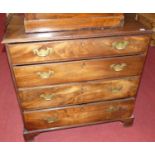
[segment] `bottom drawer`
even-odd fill
[[[69,107],[61,108],[57,108],[53,109],[24,112],[25,126],[27,130],[33,130],[50,128],[67,126],[80,125],[84,124],[85,123],[91,123],[95,122],[112,120],[116,120],[129,117],[132,115],[134,103],[134,99],[133,98],[129,98],[129,99],[118,100],[102,102],[91,103],[86,105],[78,105]]]

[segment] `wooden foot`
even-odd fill
[[[24,135],[23,135],[26,142],[33,142],[34,141],[34,137],[38,135],[40,133],[24,133]]]
[[[124,127],[128,127],[132,126],[134,121],[134,117],[129,117],[131,118],[127,118],[120,121],[122,122]]]

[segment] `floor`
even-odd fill
[[[155,141],[155,77],[155,48],[151,47],[149,50],[148,58],[146,64],[138,96],[134,113],[135,113],[135,121],[133,126],[128,128],[124,128],[120,122],[110,123],[98,125],[89,126],[85,127],[70,129],[55,131],[43,133],[37,136],[35,139],[36,142],[45,142],[43,141],[50,142],[97,142],[134,141]],[[8,64],[6,54],[5,52],[0,52],[0,112],[0,141],[7,142],[5,141],[14,142],[20,142],[24,141],[22,134],[23,126],[21,117],[17,102],[16,97],[11,78]]]

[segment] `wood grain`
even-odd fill
[[[83,29],[77,30],[42,33],[25,33],[24,24],[24,20],[22,16],[14,15],[10,20],[7,29],[6,35],[4,36],[3,43],[5,43],[8,50],[7,52],[13,79],[19,103],[23,118],[24,126],[24,134],[25,140],[32,140],[33,137],[42,132],[94,124],[116,121],[122,121],[125,126],[131,125],[133,122],[133,110],[138,86],[147,52],[148,42],[152,32],[150,29],[134,20],[133,16],[126,16],[124,26],[110,29]],[[32,51],[35,47],[39,50],[46,50],[49,46],[54,50],[48,57],[38,58]],[[129,41],[129,43],[124,50],[116,50],[112,44],[116,41]],[[35,15],[33,18],[37,18]]]
[[[137,20],[144,25],[151,29],[152,29],[153,33],[152,34],[151,42],[151,46],[155,46],[155,13],[138,13],[137,16]]]
[[[36,41],[49,41],[58,40],[75,39],[90,38],[99,37],[112,36],[135,35],[141,35],[148,34],[148,35],[152,33],[152,31],[143,25],[137,22],[132,18],[130,16],[126,16],[125,20],[125,24],[124,27],[110,29],[106,29],[102,30],[101,29],[97,30],[87,30],[67,31],[56,32],[44,33],[25,33],[24,25],[23,22],[23,18],[20,16],[13,16],[13,18],[11,19],[9,24],[7,28],[7,31],[4,38],[3,39],[3,43],[16,43]],[[142,28],[146,30],[143,31],[139,30]]]
[[[86,17],[84,18],[91,17],[108,17],[123,18],[124,16],[124,14],[122,13],[25,13],[24,16],[26,20],[34,20],[49,19],[57,19],[72,18],[77,18]]]
[[[48,129],[47,128],[59,127],[60,125],[61,127],[65,126],[74,125],[74,124],[79,125],[85,123],[102,121],[111,120],[115,120],[120,119],[127,118],[131,116],[133,111],[134,101],[133,99],[125,99],[123,100],[117,100],[113,101],[101,102],[93,103],[85,105],[81,105],[59,109],[50,109],[42,111],[25,112],[24,115],[26,127],[27,130]]]
[[[80,13],[76,14],[77,13],[65,14],[54,14],[50,13],[46,14],[40,13],[36,13],[34,14],[26,14],[26,17],[24,21],[25,29],[25,31],[29,33],[38,32],[58,31],[69,30],[75,30],[85,28],[98,28],[103,27],[101,28],[116,27],[123,26],[124,21],[124,17],[123,14],[118,14],[114,13],[110,14],[98,14],[92,13],[88,14],[84,13]]]
[[[34,43],[16,44],[12,44],[8,45],[9,50],[13,65],[14,64],[29,64],[41,62],[50,62],[71,60],[75,60],[95,58],[109,56],[113,56],[126,55],[124,54],[130,55],[144,52],[148,49],[147,48],[149,41],[149,36],[124,36],[120,37],[116,37],[98,38],[90,39],[72,40],[62,41],[44,42]],[[43,50],[47,50],[48,48],[51,49],[51,53],[49,52],[47,56],[39,56],[33,51],[37,49],[39,51]],[[128,45],[123,49],[118,49],[113,45],[116,43],[122,42],[123,41],[127,41]]]
[[[145,25],[150,28],[151,28],[155,27],[155,13],[138,13],[138,18],[139,22]]]
[[[31,110],[47,108],[58,107],[72,105],[85,103],[98,101],[105,100],[119,99],[120,98],[132,97],[136,95],[137,90],[139,82],[139,77],[131,77],[127,78],[118,79],[110,80],[101,80],[89,82],[70,84],[59,85],[51,86],[40,88],[33,88],[20,90],[19,93],[21,105],[23,110]],[[41,97],[43,94],[48,97],[49,95],[53,95],[52,96],[50,100],[46,100],[46,98]]]
[[[145,58],[145,55],[139,55],[137,56],[130,56],[113,58],[99,59],[86,60],[61,63],[52,63],[40,65],[19,66],[13,67],[14,72],[15,74],[17,85],[19,88],[26,87],[41,86],[55,84],[59,83],[76,82],[99,79],[117,77],[130,76],[137,75],[141,74],[142,69]],[[121,64],[126,64],[126,66],[120,71],[116,71],[110,66],[115,65],[123,65]],[[42,78],[40,74],[46,74],[51,75],[47,78]]]

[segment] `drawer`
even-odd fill
[[[33,88],[21,90],[19,92],[20,100],[23,110],[31,110],[47,108],[58,107],[62,106],[79,104],[104,100],[109,100],[123,98],[131,97],[135,96],[139,82],[139,77],[130,77],[121,79],[106,80],[102,80],[94,81],[79,83],[64,84],[45,87],[43,88]]]
[[[85,105],[78,105],[64,108],[52,109],[28,112],[24,112],[24,114],[25,126],[27,130],[34,130],[52,128],[57,128],[67,126],[80,125],[88,123],[89,123],[112,120],[119,120],[123,118],[127,118],[131,116],[133,111],[134,101],[133,99],[125,99],[123,100],[119,100],[102,102],[92,103]]]
[[[143,65],[145,59],[145,55],[139,55],[137,56],[130,56],[113,58],[99,59],[86,60],[61,63],[54,63],[38,65],[19,66],[13,67],[13,68],[15,75],[16,81],[19,88],[27,87],[40,86],[55,84],[61,83],[76,82],[91,80],[101,79],[105,78],[118,77],[127,76],[138,75],[141,73]]]
[[[138,53],[145,52],[147,48],[149,40],[149,36],[126,36],[124,37],[112,37],[100,38],[88,39],[74,40],[60,41],[46,42],[32,43],[12,44],[8,45],[8,47],[11,57],[13,65],[14,64],[29,64],[41,62],[47,62],[52,61],[50,62],[60,61],[75,60],[91,58],[95,58],[107,56],[118,55],[126,55],[124,54],[130,55]]]

